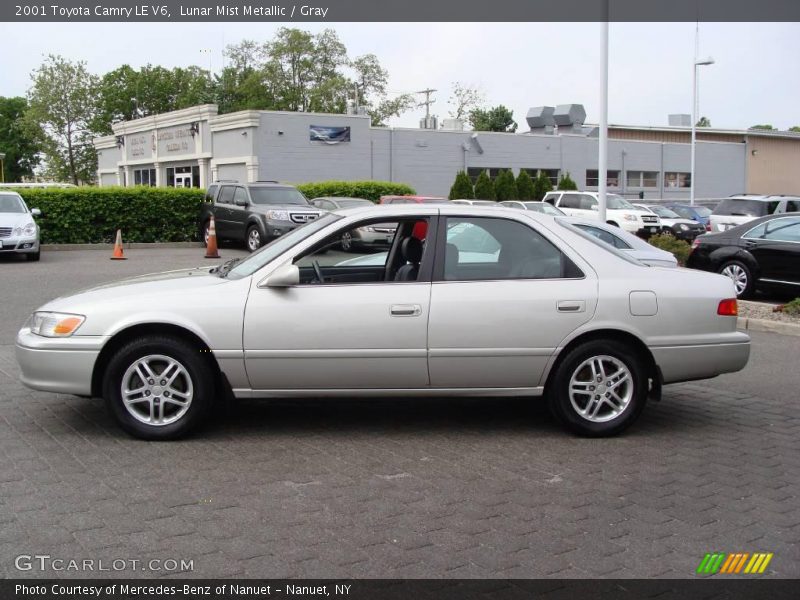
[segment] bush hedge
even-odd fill
[[[691,250],[690,244],[685,241],[678,239],[668,233],[651,236],[648,240],[649,243],[656,247],[669,252],[673,254],[681,267],[685,265]]]
[[[193,241],[199,239],[197,223],[204,192],[196,189],[156,188],[138,186],[134,187],[87,187],[56,189],[17,189],[30,208],[39,208],[43,215],[36,219],[41,228],[41,243],[106,243],[114,241],[116,230],[121,228],[124,242],[160,242]]]
[[[311,199],[324,196],[351,197],[368,199],[377,202],[382,195],[414,195],[415,191],[412,187],[401,183],[381,181],[321,181],[301,184],[296,186],[307,198]]]

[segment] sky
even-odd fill
[[[601,23],[316,23],[291,25],[315,32],[327,27],[335,29],[351,57],[374,52],[390,75],[388,90],[394,94],[434,88],[432,112],[445,119],[452,107],[448,104],[453,82],[476,86],[484,93],[487,106],[502,104],[512,109],[522,132],[528,129],[524,119],[529,107],[573,103],[584,104],[588,123],[599,122]],[[30,83],[30,74],[49,52],[86,63],[90,71],[100,74],[126,63],[136,67],[149,63],[170,67],[195,64],[208,68],[210,55],[200,50],[211,49],[211,67],[216,71],[222,67],[224,46],[246,39],[267,40],[281,24],[261,23],[0,23],[0,96],[24,95]],[[699,24],[700,58],[713,57],[716,64],[700,68],[699,116],[707,116],[714,127],[740,129],[764,122],[784,130],[800,122],[800,23],[703,23]],[[613,124],[659,126],[667,125],[668,113],[691,113],[695,23],[611,23],[609,40],[609,122]],[[391,126],[416,127],[425,110],[420,107],[390,121]]]

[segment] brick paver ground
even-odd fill
[[[100,401],[31,391],[21,386],[10,340],[0,342],[0,576],[86,576],[92,573],[16,571],[16,556],[42,554],[64,559],[193,560],[195,577],[690,577],[706,551],[775,552],[766,576],[800,577],[800,414],[797,397],[763,397],[714,385],[714,380],[666,387],[663,402],[649,404],[639,422],[625,436],[594,441],[564,434],[540,403],[521,400],[480,399],[272,401],[240,401],[192,439],[170,443],[146,443],[129,438],[117,428]],[[160,576],[169,572],[124,570],[119,577]],[[771,334],[762,334],[757,343],[769,343]]]

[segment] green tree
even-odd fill
[[[560,180],[559,178],[557,189],[564,191],[574,191],[578,190],[577,184],[571,179],[569,172],[565,172],[567,173],[561,175]]]
[[[513,119],[513,112],[501,104],[495,107],[487,109],[476,108],[469,112],[469,123],[475,131],[515,132],[517,128],[517,124]]]
[[[711,122],[707,117],[703,116],[697,121],[696,126],[697,127],[711,127]]]
[[[521,168],[516,180],[516,184],[519,200],[535,200],[535,188],[534,183],[528,172],[524,169]]]
[[[489,200],[496,200],[495,186],[485,169],[479,174],[474,187],[474,195],[476,199]]]
[[[454,182],[450,190],[449,197],[450,200],[457,199],[472,199],[475,197],[472,183],[468,175],[463,171],[458,171]]]
[[[24,119],[29,131],[39,133],[45,160],[47,174],[54,179],[71,181],[74,185],[94,181],[97,165],[96,153],[92,144],[90,124],[94,121],[97,102],[95,94],[98,84],[97,77],[89,73],[84,62],[71,62],[59,56],[49,55],[41,66],[32,73],[33,84],[28,93],[29,108]]]
[[[757,130],[774,131],[777,129],[770,124],[758,124],[750,127],[748,128],[752,130]]]
[[[137,70],[125,64],[107,73],[100,78],[97,90],[97,109],[91,127],[94,132],[104,134],[111,134],[111,124],[117,121],[133,119],[207,103],[215,101],[215,86],[208,72],[198,67],[176,68],[171,70],[149,64]]]
[[[24,97],[0,97],[0,153],[6,154],[3,160],[4,174],[4,182],[19,182],[24,177],[29,177],[33,175],[33,170],[39,163],[36,131],[32,133],[25,125],[24,118],[29,105]]]
[[[535,189],[534,200],[541,201],[547,193],[553,189],[552,183],[550,179],[544,171],[540,170],[534,183],[534,191]]]
[[[518,193],[514,176],[512,171],[510,169],[501,171],[495,183],[495,192],[497,201],[512,200],[518,199]]]
[[[788,131],[793,132],[800,132],[800,126],[791,126]]]

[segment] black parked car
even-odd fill
[[[757,289],[768,289],[800,295],[800,215],[777,214],[763,217],[722,232],[708,233],[695,239],[692,250],[687,262],[687,267],[726,274],[734,280],[738,298],[747,298]]]

